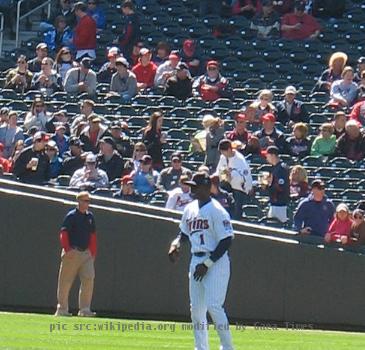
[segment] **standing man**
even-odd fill
[[[189,290],[191,306],[191,316],[194,330],[195,350],[205,350],[209,348],[208,341],[208,325],[206,315],[208,311],[216,327],[220,340],[222,350],[233,350],[231,335],[229,328],[229,323],[223,307],[230,275],[230,260],[227,252],[231,244],[234,234],[229,215],[219,203],[210,197],[211,180],[207,173],[198,172],[193,176],[192,181],[185,181],[191,188],[192,196],[196,199],[185,207],[180,226],[180,232],[175,240],[170,245],[169,256],[171,261],[175,262],[178,257],[181,242],[190,240],[192,257],[190,265],[189,278]]]
[[[231,141],[227,139],[224,139],[220,141],[218,148],[221,154],[219,162],[217,166],[215,174],[219,176],[221,184],[223,188],[232,192],[234,198],[235,204],[233,216],[233,219],[237,220],[241,220],[242,216],[242,206],[248,202],[248,196],[252,189],[252,179],[251,170],[244,156],[239,152],[233,149]]]
[[[95,220],[93,214],[88,211],[90,200],[89,192],[79,192],[76,197],[78,204],[76,208],[69,211],[65,218],[60,231],[60,240],[62,249],[61,258],[61,263],[59,273],[57,295],[58,302],[55,316],[71,316],[68,310],[68,303],[69,293],[77,274],[80,278],[81,282],[79,293],[79,309],[78,316],[87,317],[92,317],[96,314],[90,310],[94,284],[94,279],[95,275],[94,264],[97,248]]]
[[[287,206],[290,199],[289,170],[286,164],[282,162],[279,156],[279,149],[275,146],[269,146],[266,151],[266,158],[268,163],[272,165],[272,168],[269,176],[263,184],[263,187],[268,187],[269,194],[270,200],[270,206],[268,214],[268,218],[275,218],[284,223],[288,220],[287,213]]]

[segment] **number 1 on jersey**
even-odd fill
[[[204,235],[202,234],[200,234],[200,244],[203,245],[205,244],[204,239]]]

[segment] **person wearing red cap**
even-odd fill
[[[275,127],[276,118],[272,113],[268,113],[263,115],[261,119],[263,127],[262,129],[255,132],[254,134],[259,140],[261,149],[265,149],[273,145],[277,147],[281,153],[285,152],[286,148],[286,143],[285,139],[284,134]]]
[[[222,76],[219,71],[219,64],[216,60],[212,60],[208,62],[206,68],[207,68],[206,73],[198,78],[196,80],[193,85],[194,95],[199,96],[205,101],[214,101],[220,98],[232,98],[232,88],[229,80]]]
[[[251,135],[250,134],[246,127],[247,125],[247,116],[243,113],[238,113],[235,118],[235,127],[233,130],[226,133],[226,138],[230,140],[231,141],[240,141],[243,145],[247,145],[249,139]]]
[[[113,195],[113,197],[119,199],[132,202],[141,202],[144,200],[143,199],[140,195],[136,193],[134,188],[133,177],[129,175],[125,175],[121,180],[121,187],[120,191],[119,191]]]
[[[137,80],[137,87],[139,91],[149,88],[153,87],[155,75],[156,75],[157,67],[151,60],[152,54],[150,50],[146,48],[142,48],[140,51],[139,63],[135,65],[132,69],[132,71],[135,75]]]
[[[165,87],[167,80],[173,76],[174,76],[176,69],[177,66],[180,61],[180,57],[178,52],[176,51],[172,51],[169,56],[169,59],[164,63],[160,65],[157,69],[154,81],[154,85],[157,87]]]
[[[22,150],[19,156],[15,162],[13,172],[20,181],[40,185],[46,183],[50,178],[50,167],[49,158],[45,152],[45,144],[48,140],[48,136],[43,132],[39,131],[34,134],[33,139],[33,144],[30,146]]]
[[[202,61],[201,54],[197,47],[197,45],[195,41],[191,39],[186,39],[183,43],[182,49],[180,52],[181,61],[187,64],[190,72],[193,77],[197,76],[203,73],[204,68],[201,63]]]

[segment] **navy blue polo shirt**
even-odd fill
[[[269,188],[270,203],[275,206],[286,206],[290,199],[289,173],[289,170],[286,164],[280,161],[279,163],[272,167],[271,173],[273,178],[271,186]]]
[[[69,242],[71,247],[76,247],[82,249],[88,249],[91,234],[96,230],[94,217],[92,213],[88,211],[84,214],[80,212],[77,208],[76,208],[69,211],[66,216],[62,225],[61,230],[67,230],[69,237]]]

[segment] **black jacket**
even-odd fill
[[[68,175],[72,176],[76,170],[80,169],[81,168],[84,166],[84,159],[79,156],[75,156],[69,155],[64,159],[60,173],[62,175]]]
[[[174,77],[172,77],[167,81],[165,90],[164,94],[166,95],[173,96],[180,100],[184,100],[192,96],[192,81],[188,76],[186,79],[182,80],[178,79],[175,75]]]
[[[294,100],[291,110],[290,114],[287,113],[285,100],[279,102],[276,106],[277,110],[277,115],[278,121],[285,125],[292,121],[296,123],[298,122],[302,122],[307,123],[308,121],[308,114],[304,105],[302,101]]]
[[[109,181],[113,181],[114,179],[119,178],[122,176],[122,172],[124,168],[124,163],[122,158],[117,151],[114,151],[114,153],[112,157],[109,161],[106,161],[103,155],[98,156],[98,168],[103,170],[107,173]]]

